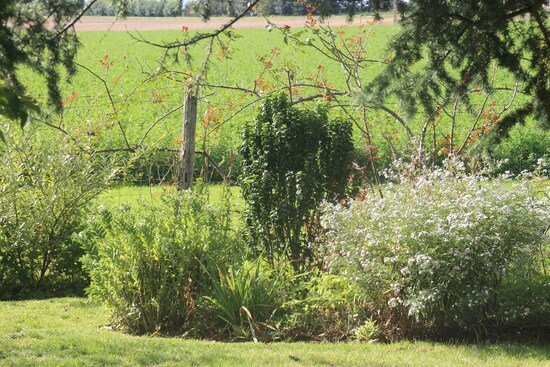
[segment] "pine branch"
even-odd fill
[[[97,1],[98,0],[89,0],[83,10],[71,21],[52,38],[56,40],[60,37],[77,23],[88,11]]]

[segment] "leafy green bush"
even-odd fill
[[[313,250],[307,245],[313,242],[319,231],[320,204],[323,200],[336,201],[345,197],[351,157],[353,150],[351,123],[339,120],[329,121],[327,112],[322,110],[316,111],[301,110],[293,107],[285,95],[281,95],[273,99],[267,99],[254,123],[245,130],[242,152],[243,160],[243,173],[240,180],[243,195],[247,203],[246,220],[254,245],[264,251],[269,259],[273,259],[276,254],[283,254],[297,264],[301,264],[313,258]]]
[[[202,294],[197,303],[197,323],[196,328],[202,337],[213,337],[218,339],[266,341],[277,340],[292,340],[339,341],[354,338],[361,340],[374,339],[378,332],[376,321],[368,319],[371,315],[364,298],[356,285],[351,283],[344,276],[329,274],[317,269],[298,274],[289,260],[279,256],[274,267],[262,258],[251,260],[238,260],[232,265],[225,268],[202,268],[208,276],[207,282],[201,285],[200,294]]]
[[[186,331],[195,316],[196,295],[200,293],[200,285],[206,283],[206,276],[201,270],[201,264],[222,264],[239,251],[229,223],[230,217],[228,207],[218,207],[208,204],[205,190],[198,185],[193,191],[163,196],[155,202],[141,202],[139,206],[124,206],[116,210],[101,209],[97,216],[83,235],[82,243],[88,244],[85,265],[90,274],[91,282],[88,292],[91,297],[107,304],[110,308],[115,323],[133,333],[180,332]]]
[[[371,314],[365,299],[356,285],[351,283],[343,276],[330,274],[317,269],[298,274],[289,259],[279,257],[274,268],[263,258],[240,261],[224,270],[219,268],[206,270],[209,277],[209,283],[201,287],[202,302],[197,304],[197,313],[201,322],[197,327],[201,336],[238,340],[292,340],[339,341],[354,338],[360,340],[370,340],[375,339],[379,331],[376,321],[370,319]]]
[[[381,330],[377,323],[373,318],[368,318],[364,324],[360,326],[354,331],[354,335],[357,341],[365,341],[369,342],[376,341]]]
[[[357,284],[351,282],[343,276],[327,273],[318,269],[295,277],[293,283],[288,283],[288,297],[281,307],[282,312],[276,323],[279,338],[295,340],[336,341],[346,340],[354,335],[368,319],[370,312],[367,306],[365,297],[362,296]]]
[[[530,326],[540,330],[550,327],[550,302],[547,291],[550,279],[547,269],[549,242],[545,232],[550,222],[550,201],[548,196],[534,191],[530,182],[497,178],[489,180],[478,176],[468,176],[456,170],[440,170],[421,174],[415,178],[404,178],[397,184],[390,184],[383,190],[384,196],[371,195],[367,199],[327,208],[324,225],[329,230],[326,261],[331,271],[342,275],[362,288],[378,315],[387,338],[455,334],[491,332],[498,328],[530,322]],[[517,294],[532,294],[536,288],[538,292],[529,297],[518,297]],[[517,296],[510,297],[512,290]]]
[[[497,145],[492,148],[492,155],[498,160],[503,161],[501,169],[516,174],[526,171],[534,171],[537,167],[539,160],[543,159],[548,162],[550,161],[550,131],[545,131],[538,127],[534,121],[529,121],[525,126],[515,126],[510,132],[509,136]]]
[[[6,143],[0,143],[0,244],[0,292],[3,297],[11,297],[22,291],[34,291],[38,288],[53,291],[71,286],[83,289],[87,283],[85,275],[81,270],[79,259],[82,255],[82,249],[72,240],[73,235],[82,229],[90,201],[106,188],[112,173],[94,165],[90,157],[73,147],[70,140],[52,136],[45,140],[41,135],[30,133],[24,137],[19,130],[14,134],[8,130],[5,135]]]

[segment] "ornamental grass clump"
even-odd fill
[[[550,202],[547,188],[545,193],[531,181],[501,177],[489,179],[450,169],[439,169],[402,179],[396,184],[388,184],[383,191],[383,197],[372,194],[365,199],[352,201],[347,205],[327,206],[323,222],[329,233],[325,261],[331,272],[341,274],[360,285],[370,302],[371,311],[378,316],[385,338],[426,336],[430,337],[484,335],[506,331],[513,326],[520,327],[513,332],[524,330],[543,332],[550,327],[550,300],[548,296],[550,289],[548,228],[550,221]]]
[[[262,257],[252,261],[246,260],[223,269],[204,269],[210,285],[205,287],[207,290],[202,298],[212,307],[203,307],[203,310],[211,310],[204,313],[204,317],[210,322],[210,329],[217,334],[217,337],[227,337],[231,340],[251,340],[256,341],[260,338],[264,340],[270,338],[265,333],[270,330],[269,320],[274,315],[281,303],[285,279],[274,270],[270,268],[268,263]]]

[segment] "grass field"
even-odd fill
[[[479,345],[444,344],[423,342],[404,342],[387,344],[340,343],[340,344],[288,343],[255,344],[251,343],[222,343],[174,338],[161,338],[131,336],[109,329],[105,310],[98,305],[87,303],[85,299],[73,298],[43,300],[0,302],[0,366],[212,366],[363,366],[466,366],[479,367],[488,366],[511,367],[550,366],[550,345],[493,344]]]
[[[91,145],[100,148],[113,148],[126,146],[122,128],[130,145],[135,145],[154,121],[182,103],[185,80],[183,73],[191,72],[196,73],[202,62],[206,44],[198,45],[189,50],[193,60],[191,69],[182,59],[182,53],[176,54],[180,58],[180,63],[175,63],[172,55],[164,65],[169,72],[151,76],[159,71],[159,61],[164,54],[162,49],[137,41],[136,37],[157,43],[184,40],[185,34],[180,30],[170,31],[111,31],[78,32],[82,44],[78,56],[78,62],[89,70],[78,68],[78,74],[63,88],[66,105],[62,116],[58,117],[54,114],[48,117],[53,123],[70,131],[76,137],[89,136]],[[285,77],[287,69],[293,74],[297,82],[307,82],[306,78],[319,74],[319,65],[325,67],[319,77],[337,87],[342,87],[345,77],[340,66],[308,47],[297,48],[283,42],[281,32],[258,29],[237,29],[233,32],[238,38],[228,44],[229,48],[224,50],[218,43],[214,47],[208,74],[208,82],[212,84],[253,89],[255,80],[260,78],[270,85],[281,85],[277,78]],[[198,144],[201,150],[237,149],[244,124],[252,120],[259,103],[247,107],[232,120],[225,121],[239,109],[255,99],[249,95],[239,91],[215,88],[207,88],[201,91],[202,98],[199,104]],[[181,127],[181,112],[176,112],[162,119],[149,134],[143,143],[147,147],[173,148],[177,146]],[[368,57],[383,60],[388,37],[397,31],[397,27],[390,25],[378,25],[369,27]],[[44,83],[28,70],[21,71],[31,88],[30,92],[44,101],[46,93]],[[364,80],[371,80],[379,71],[382,65],[375,63],[364,72]],[[274,51],[278,55],[272,59],[273,68],[262,74],[265,65],[260,59],[271,59]],[[357,31],[357,26],[345,26],[337,30],[351,34]],[[202,123],[207,111],[211,111],[209,123]],[[106,85],[110,90],[113,106],[106,92]]]
[[[142,38],[150,42],[159,43],[183,40],[185,36],[181,30],[173,31],[140,31],[79,32],[79,37],[82,45],[78,55],[78,62],[106,80],[115,103],[121,103],[130,91],[137,86],[151,73],[156,71],[163,53],[162,49],[137,41],[135,37]],[[258,58],[271,55],[271,50],[278,48],[281,54],[273,60],[275,67],[292,67],[299,81],[312,74],[315,74],[319,65],[325,65],[324,76],[331,84],[341,85],[343,80],[341,69],[337,64],[331,63],[312,49],[305,47],[298,49],[284,43],[281,32],[258,29],[238,29],[233,32],[240,38],[229,44],[228,57],[222,57],[220,46],[216,44],[208,75],[208,81],[213,84],[253,88],[255,81],[264,67]],[[121,117],[129,123],[143,124],[181,102],[183,94],[182,75],[177,76],[175,82],[164,75],[139,87],[129,105],[125,105],[125,110]],[[64,86],[64,95],[69,98],[74,91],[77,95],[66,105],[66,123],[75,122],[82,118],[82,112],[86,110],[88,119],[109,110],[110,104],[102,82],[88,71],[80,68],[70,84]],[[388,37],[398,29],[391,25],[377,25],[371,27],[368,53],[371,58],[383,58]],[[207,105],[212,103],[221,104],[238,99],[242,94],[220,90],[216,90],[214,94],[201,101],[199,115],[205,111]],[[22,70],[33,87],[31,91],[40,96],[45,96],[44,84],[27,70]],[[200,67],[205,46],[201,44],[190,49],[194,68]],[[192,71],[184,62],[174,63],[169,58],[166,67],[175,73]],[[161,103],[153,103],[153,91],[161,94],[164,98]],[[351,33],[356,32],[358,27],[346,26],[341,29]],[[365,77],[372,78],[379,67],[374,66]],[[167,119],[166,124],[171,125],[170,121],[179,121],[178,117]],[[207,96],[211,91],[207,90],[202,93]],[[269,74],[262,77],[269,81]],[[179,129],[179,123],[175,123],[175,129]],[[180,61],[184,61],[180,52]]]
[[[166,193],[174,192],[176,188],[172,185],[138,186],[121,185],[110,189],[101,195],[98,199],[98,204],[110,206],[113,205],[117,206],[128,203],[134,205],[139,199],[152,200],[156,200],[162,195]],[[208,186],[208,193],[210,201],[214,203],[220,203],[224,194],[224,187],[220,184],[212,184]],[[231,198],[240,207],[244,204],[241,197],[239,187],[233,186],[231,188],[230,186]]]
[[[107,207],[115,207],[126,204],[134,205],[138,205],[141,200],[150,201],[159,200],[161,196],[175,191],[175,185],[135,186],[122,185],[114,187],[103,193],[96,200],[96,205],[103,205]],[[238,186],[231,186],[229,197],[234,215],[235,220],[241,217],[245,204]],[[218,204],[222,203],[225,194],[224,192],[227,188],[220,184],[208,184],[208,198],[211,203]]]
[[[70,83],[64,84],[63,93],[66,104],[61,116],[52,113],[42,119],[68,131],[71,136],[83,140],[91,147],[99,149],[127,148],[140,144],[144,151],[151,152],[157,149],[177,149],[181,141],[181,108],[185,86],[191,74],[196,76],[207,51],[205,42],[190,48],[191,64],[186,64],[183,50],[171,54],[161,63],[164,53],[162,49],[136,40],[141,39],[154,43],[181,41],[194,34],[195,30],[137,30],[128,31],[98,31],[78,32],[81,43],[77,59],[81,66]],[[291,42],[285,43],[281,32],[264,28],[237,28],[232,32],[237,38],[230,42],[224,35],[219,39],[226,44],[214,43],[206,80],[212,85],[225,87],[206,87],[201,90],[198,110],[197,149],[208,152],[225,171],[229,171],[231,157],[237,156],[244,124],[252,121],[261,102],[252,94],[228,88],[241,88],[256,89],[260,82],[266,88],[264,94],[282,86],[290,75],[298,83],[308,84],[322,82],[329,86],[345,90],[346,76],[339,64],[312,48],[304,45],[296,47]],[[408,141],[405,131],[393,116],[376,109],[368,109],[367,114],[374,145],[386,163],[389,159],[392,145],[399,151]],[[366,25],[367,46],[363,56],[373,60],[384,60],[388,55],[387,49],[388,39],[398,31],[398,26],[388,24]],[[449,133],[449,120],[443,113],[435,131],[427,135],[427,145],[436,150],[434,141],[444,142]],[[459,109],[455,135],[459,141],[465,137],[476,115]],[[44,101],[46,93],[44,83],[29,71],[22,69],[21,73],[30,85],[30,92]],[[383,69],[383,63],[369,63],[360,73],[363,84],[370,81]],[[511,91],[496,93],[487,103],[496,110],[508,103]],[[413,132],[418,135],[425,121],[425,116],[420,115],[412,117],[406,117]],[[333,31],[340,37],[350,37],[358,32],[358,26],[338,26]],[[514,85],[509,74],[496,69],[495,79],[497,84]],[[290,33],[302,32],[299,39],[316,39],[312,31],[305,28],[291,26]],[[360,95],[360,89],[356,87],[344,102],[351,105]],[[360,130],[356,129],[356,140],[358,148],[367,144]],[[386,105],[405,116],[398,102],[390,100]],[[479,105],[484,96],[474,95],[472,105]],[[304,96],[319,92],[304,87],[301,91]],[[333,115],[344,116],[341,109],[331,109]],[[53,134],[57,131],[48,128],[42,133]],[[308,102],[310,108],[324,102]],[[264,68],[268,62],[272,65],[269,69]],[[349,106],[348,111],[354,111],[353,106]]]

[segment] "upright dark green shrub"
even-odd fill
[[[241,152],[243,157],[243,173],[240,180],[243,195],[247,203],[246,219],[252,245],[259,250],[265,250],[268,257],[272,259],[277,254],[283,254],[294,261],[296,265],[314,257],[310,246],[319,231],[319,205],[324,200],[335,202],[345,197],[346,193],[350,161],[353,150],[351,122],[329,119],[326,111],[321,109],[315,111],[295,108],[291,105],[286,96],[282,95],[275,98],[267,100],[253,123],[246,128]]]

